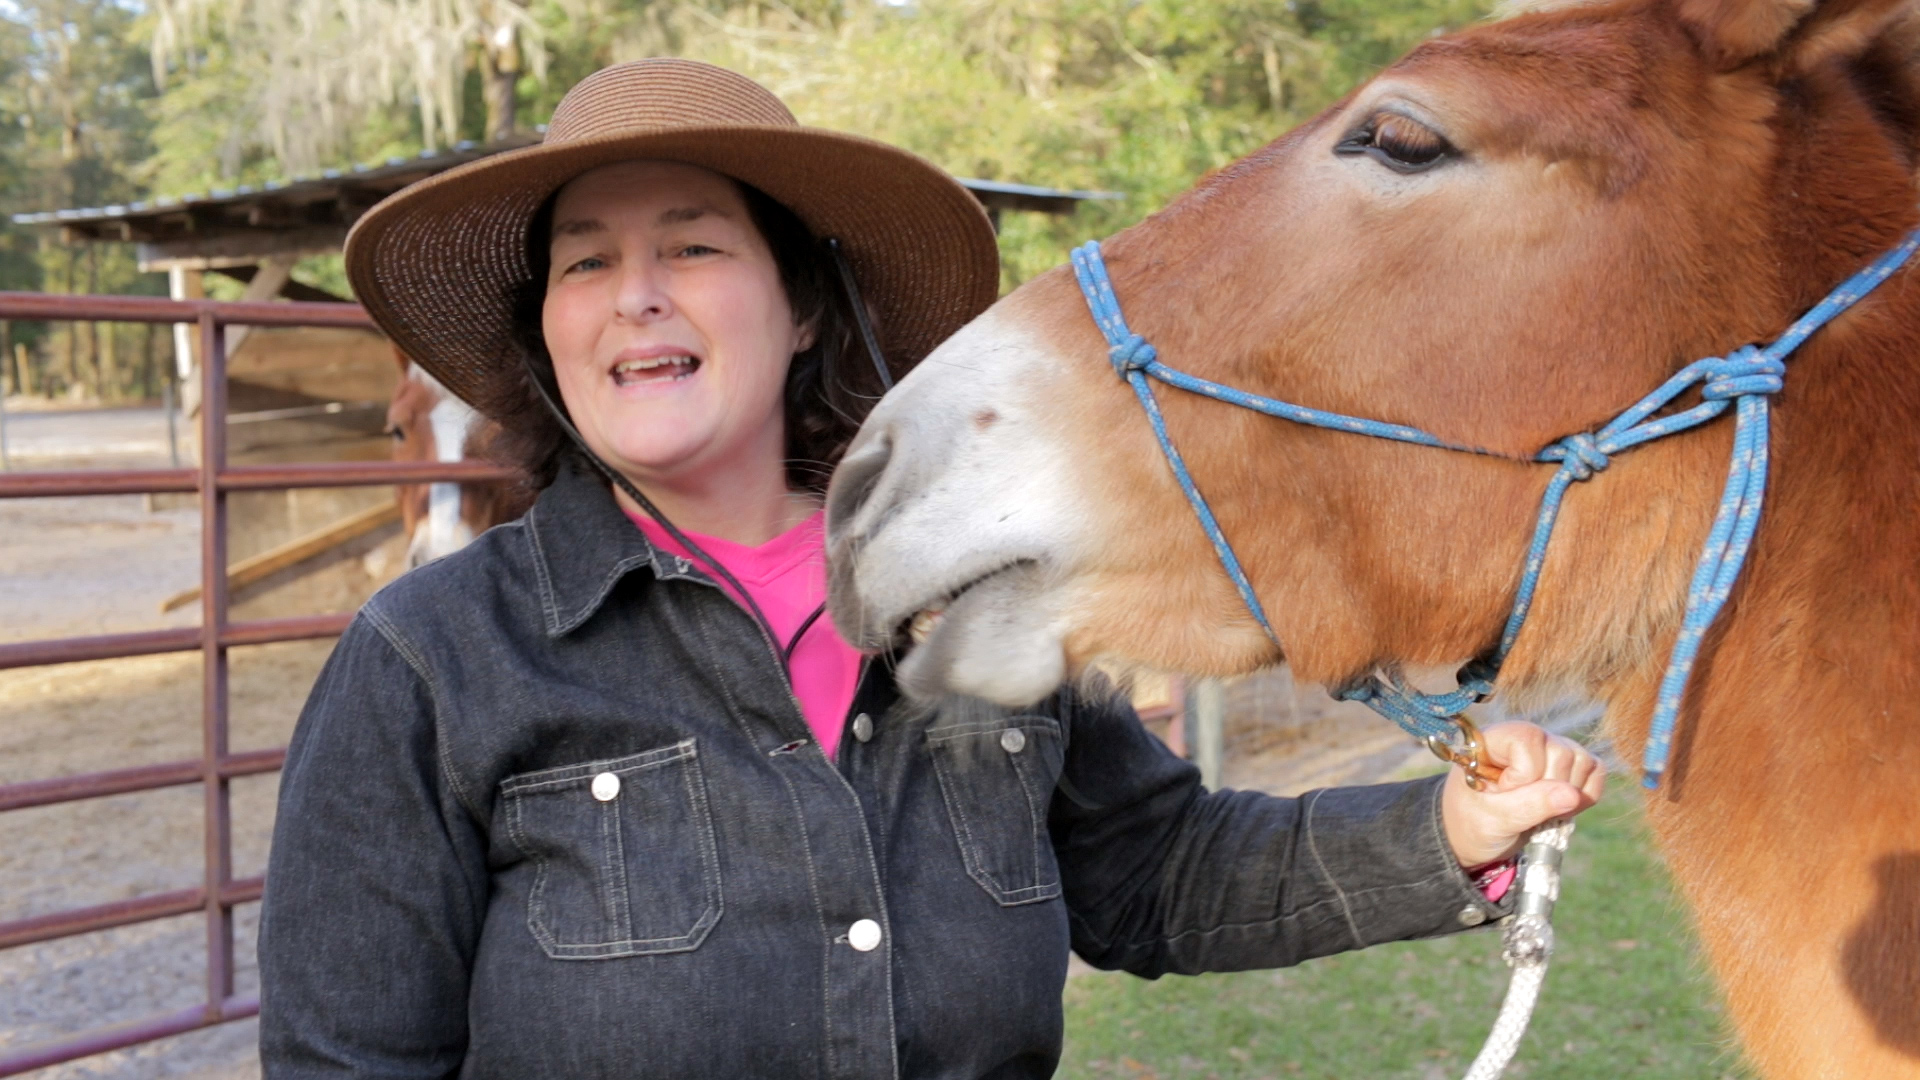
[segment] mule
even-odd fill
[[[844,635],[870,650],[918,639],[899,671],[910,693],[966,692],[1014,706],[1035,700],[1097,660],[1225,676],[1286,660],[1300,678],[1343,687],[1382,670],[1423,674],[1488,654],[1512,604],[1548,467],[1528,460],[1548,442],[1604,424],[1688,362],[1764,341],[1920,223],[1914,176],[1920,153],[1919,19],[1904,0],[1624,0],[1521,13],[1425,42],[1324,113],[1105,243],[1106,262],[1130,323],[1172,367],[1273,398],[1407,425],[1489,452],[1475,456],[1301,426],[1156,385],[1170,431],[1235,548],[1275,629],[1278,645],[1251,619],[1194,517],[1067,269],[1037,276],[941,346],[873,411],[829,491],[832,614]],[[1696,665],[1665,782],[1647,798],[1652,828],[1689,905],[1747,1055],[1767,1078],[1920,1077],[1920,482],[1920,268],[1907,268],[1816,336],[1793,357],[1774,406],[1772,483],[1752,554]],[[1496,683],[1503,702],[1521,709],[1576,696],[1605,706],[1604,733],[1635,761],[1728,465],[1732,417],[1628,451],[1568,495],[1530,617]]]
[[[397,485],[396,500],[402,513],[402,530],[407,540],[407,569],[411,569],[462,548],[483,530],[519,517],[531,502],[520,486],[506,482],[489,482]],[[492,425],[396,348],[393,352],[401,374],[387,412],[386,431],[393,438],[392,455],[395,461],[426,462],[459,462],[477,454],[488,443],[495,429]]]

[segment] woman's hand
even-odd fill
[[[1585,748],[1530,723],[1510,722],[1487,727],[1482,734],[1484,759],[1504,771],[1479,792],[1469,788],[1463,768],[1453,765],[1444,787],[1441,808],[1443,828],[1455,856],[1463,867],[1474,868],[1506,858],[1517,852],[1527,831],[1549,820],[1582,811],[1596,802],[1604,789],[1605,771]]]

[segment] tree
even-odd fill
[[[155,94],[142,51],[133,40],[134,13],[111,0],[28,0],[0,8],[0,138],[6,162],[0,176],[0,210],[9,215],[0,227],[0,271],[7,287],[57,291],[155,291],[157,282],[138,273],[128,251],[61,247],[45,232],[28,232],[11,225],[11,212],[125,202],[143,193],[131,167],[149,154],[147,105]],[[29,372],[13,371],[14,379],[39,389],[63,390],[74,385],[98,397],[118,397],[149,381],[146,371],[125,361],[138,353],[139,329],[92,324],[44,326],[14,326],[12,340],[36,347]]]
[[[197,96],[208,83],[246,88],[223,112],[217,137],[227,153],[222,165],[233,173],[251,150],[266,149],[282,174],[302,174],[343,158],[369,126],[380,127],[383,112],[413,111],[422,148],[438,148],[460,140],[468,74],[478,72],[485,110],[484,137],[499,138],[515,131],[519,81],[523,73],[544,79],[547,56],[544,29],[523,0],[156,0],[152,9],[150,36],[154,78],[170,91],[181,83],[183,96]]]
[[[805,122],[862,133],[915,150],[960,175],[1120,193],[1119,201],[1089,204],[1067,219],[1007,215],[1000,245],[1008,285],[1065,261],[1069,247],[1139,219],[1210,171],[1245,155],[1313,114],[1421,38],[1481,16],[1481,0],[919,0],[909,5],[875,2],[818,5],[812,10],[767,3],[675,8],[682,50],[744,71],[771,86]]]

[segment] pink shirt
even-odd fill
[[[823,512],[817,512],[792,529],[756,547],[689,532],[688,536],[735,576],[761,608],[783,648],[826,597]],[[833,758],[856,691],[862,656],[839,636],[829,617],[823,613],[813,622],[794,649],[790,669],[793,690],[807,722],[827,757]],[[628,513],[651,542],[664,551],[687,558],[706,569],[705,564],[673,540],[658,524],[643,515]],[[707,570],[727,594],[739,599],[723,578]]]

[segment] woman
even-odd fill
[[[822,619],[820,494],[829,469],[882,384],[993,300],[998,275],[987,219],[962,187],[915,157],[865,140],[799,127],[775,98],[738,75],[683,61],[651,60],[600,71],[564,99],[542,145],[456,169],[383,202],[354,230],[347,261],[359,296],[400,347],[506,427],[512,450],[544,491],[526,518],[398,581],[364,607],[317,683],[288,756],[261,933],[263,1056],[268,1076],[1047,1076],[1058,1060],[1067,951],[1145,975],[1282,964],[1375,942],[1445,933],[1499,916],[1498,890],[1465,871],[1509,857],[1526,827],[1592,803],[1603,779],[1585,752],[1523,724],[1488,731],[1490,756],[1509,770],[1492,791],[1474,794],[1455,776],[1283,798],[1200,790],[1196,773],[1147,734],[1124,702],[1085,692],[1012,714],[972,701],[904,702],[883,658],[861,658]],[[886,354],[867,352],[866,300]]]

